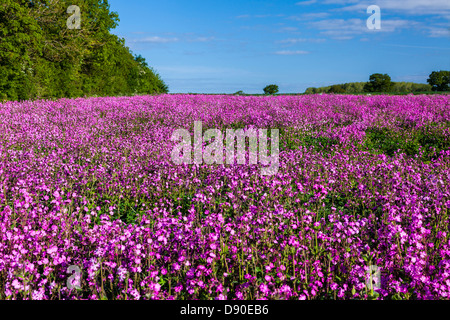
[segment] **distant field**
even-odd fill
[[[301,95],[297,96],[163,95],[152,96],[48,100],[44,101],[4,102],[0,107],[0,299],[448,299],[450,295],[450,242],[448,213],[450,206],[450,95]],[[213,128],[225,133],[227,129],[279,129],[279,169],[275,175],[260,175],[261,164],[189,164],[175,165],[170,156],[176,142],[170,140],[174,129],[184,128],[194,135],[194,121],[202,121],[203,131]],[[369,286],[367,276],[371,265],[379,281]],[[81,271],[79,283],[71,273]]]

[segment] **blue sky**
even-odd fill
[[[246,93],[262,93],[262,89],[269,84],[278,84],[281,93],[291,93],[304,92],[307,87],[316,87],[345,82],[368,81],[371,73],[388,73],[394,81],[407,81],[426,83],[429,74],[436,70],[450,70],[450,0],[373,0],[365,1],[345,0],[263,1],[243,0],[210,1],[190,0],[164,0],[160,1],[138,0],[110,0],[110,9],[119,13],[119,26],[111,32],[125,39],[127,46],[136,54],[141,54],[169,86],[170,93],[233,93],[241,89]],[[381,28],[372,30],[367,27],[366,21],[372,15],[366,11],[369,5],[378,5],[381,11]]]

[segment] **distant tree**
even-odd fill
[[[411,91],[416,92],[424,92],[431,91],[432,87],[431,85],[427,84],[420,84],[412,83],[411,86]]]
[[[352,94],[363,93],[365,88],[367,91],[367,86],[368,86],[367,82],[353,82],[347,83],[332,86],[315,88],[316,87],[311,87],[306,89],[305,94],[330,93],[337,93],[341,91],[335,86],[340,86],[344,90],[343,94],[344,93]],[[431,91],[431,85],[427,84],[407,82],[391,82],[392,85],[390,91],[388,92],[397,93],[426,92]]]
[[[346,88],[346,93],[360,93],[364,91],[364,87],[365,83],[361,82],[356,82],[352,83],[349,83],[347,87]]]
[[[277,85],[272,84],[267,86],[263,89],[264,93],[264,94],[269,95],[275,94],[278,93],[279,89]]]
[[[367,92],[389,92],[392,88],[392,84],[390,76],[386,74],[382,74],[376,73],[377,74],[373,74],[369,77],[369,81],[364,87],[364,91]]]
[[[234,95],[241,95],[246,94],[241,90],[236,92],[235,91]]]
[[[450,83],[450,71],[442,71],[436,72],[438,71],[434,71],[429,75],[429,79],[427,81],[432,87],[432,91],[449,91]]]
[[[338,94],[345,93],[345,89],[340,85],[332,85],[328,91],[328,93],[336,93]]]

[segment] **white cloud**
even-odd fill
[[[280,31],[283,32],[293,32],[298,31],[298,28],[296,27],[283,27],[285,28],[281,28]]]
[[[381,13],[385,10],[390,11],[394,11],[406,13],[410,15],[424,15],[428,14],[435,15],[448,15],[450,12],[450,0],[373,0],[367,1],[345,0],[327,0],[324,2],[328,4],[349,5],[341,9],[347,11],[365,10],[370,5],[378,5],[381,9]]]
[[[199,37],[187,39],[187,41],[192,42],[207,42],[215,40],[215,37],[211,37],[213,36],[209,37]]]
[[[322,30],[320,34],[331,36],[339,37],[360,34],[364,32],[367,28],[364,21],[360,19],[350,19],[346,20],[342,19],[329,19],[327,20],[322,20],[310,23],[312,24],[310,25],[320,30]]]
[[[260,14],[256,15],[244,14],[245,15],[241,15],[234,17],[237,19],[257,18],[259,19],[263,18],[278,17],[283,17],[286,15],[282,14]]]
[[[308,54],[311,52],[298,50],[296,51],[292,51],[286,50],[284,51],[278,51],[274,53],[277,55],[303,55]]]
[[[318,43],[326,41],[325,39],[321,38],[289,38],[291,39],[287,39],[278,41],[278,43],[283,43],[294,44],[302,42],[307,42]]]
[[[327,20],[323,20],[311,22],[310,25],[320,30],[322,35],[326,35],[339,40],[346,40],[358,35],[376,32],[393,32],[399,29],[405,29],[419,26],[421,24],[415,21],[398,19],[396,20],[381,20],[381,29],[377,30],[368,30],[365,19],[329,19]]]
[[[162,43],[177,42],[180,40],[177,38],[164,38],[157,36],[153,36],[151,37],[147,37],[139,39],[135,39],[131,40],[131,42],[138,43]]]
[[[309,5],[313,4],[317,2],[317,0],[309,0],[305,1],[298,2],[294,5]]]
[[[446,50],[450,50],[450,48],[439,47],[429,46],[424,46],[410,45],[392,44],[384,44],[382,45],[389,46],[397,47],[410,48],[428,49]]]
[[[353,36],[336,36],[334,37],[333,38],[333,39],[338,40],[349,40],[353,39]]]
[[[185,41],[188,42],[207,42],[215,40],[215,37],[211,36],[210,37],[202,36],[196,36],[193,34],[182,34],[184,35],[179,35],[176,37],[167,37],[153,36],[134,39],[129,40],[132,43],[142,43],[161,44],[177,42]]]
[[[430,37],[450,37],[450,28],[443,28],[431,27],[427,27],[429,34]]]
[[[330,13],[326,12],[318,12],[314,13],[307,13],[289,17],[289,19],[299,21],[315,19],[325,18],[330,16]]]
[[[415,21],[409,20],[395,19],[397,20],[381,20],[381,29],[377,31],[386,32],[392,32],[398,29],[402,29],[417,27],[420,23]]]

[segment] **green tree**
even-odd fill
[[[270,95],[278,93],[279,89],[277,85],[274,84],[266,86],[263,90],[265,95]]]
[[[345,93],[345,89],[340,85],[332,85],[328,91],[328,93],[335,93],[340,94]]]
[[[428,80],[427,81],[432,87],[432,91],[449,91],[450,83],[450,71],[433,71],[429,76]]]
[[[373,74],[369,77],[369,81],[364,87],[364,91],[367,92],[387,92],[391,91],[392,87],[392,84],[390,76],[386,74],[382,74],[376,73],[377,74]]]
[[[37,22],[29,13],[29,1],[5,0],[0,5],[0,99],[7,99],[11,98],[15,100],[19,99],[21,100],[28,99],[34,90],[32,78],[33,72],[33,56],[38,55],[42,53],[42,31]]]
[[[19,100],[42,98],[77,97],[87,95],[120,95],[166,93],[169,89],[157,73],[150,67],[142,56],[135,56],[125,45],[125,41],[109,32],[118,25],[118,14],[111,11],[107,0],[2,0],[0,6],[0,99]],[[70,14],[66,9],[71,5],[79,5],[81,16],[81,29],[68,29],[66,24]]]
[[[347,93],[362,93],[364,91],[364,87],[365,83],[361,82],[352,82],[354,83],[350,83],[347,90]]]
[[[431,85],[427,84],[425,84],[411,83],[411,91],[416,92],[422,92],[431,91],[432,87]]]

